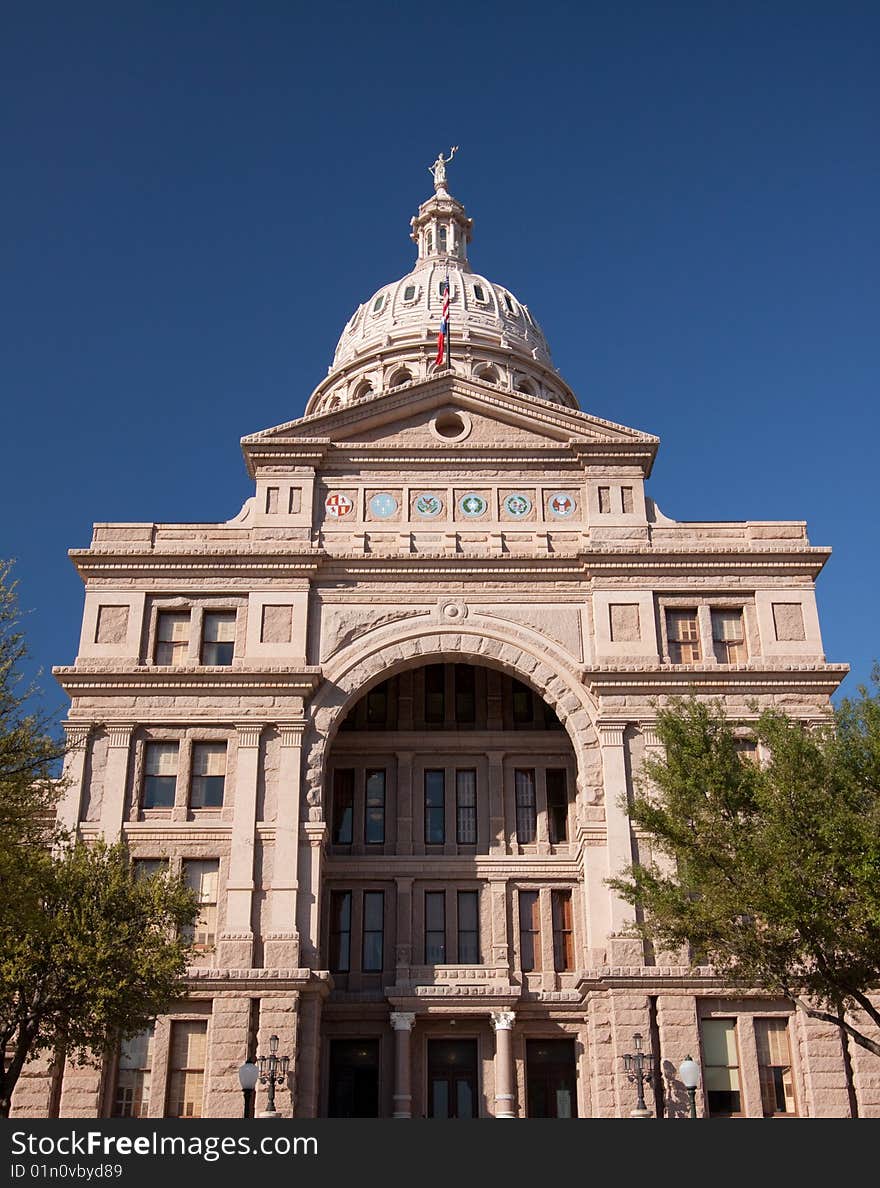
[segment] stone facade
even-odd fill
[[[656,705],[692,690],[723,702],[745,724],[760,706],[778,706],[807,721],[822,720],[847,667],[824,660],[813,585],[830,551],[810,545],[803,522],[679,523],[664,517],[645,490],[659,442],[652,436],[581,413],[527,307],[471,271],[465,251],[472,224],[441,182],[412,223],[419,254],[415,270],[359,308],[303,418],[242,439],[255,491],[235,520],[213,524],[96,524],[90,548],[71,551],[87,593],[77,662],[54,671],[70,698],[67,821],[87,838],[125,836],[135,860],[161,860],[186,873],[203,900],[186,1000],[157,1022],[151,1039],[94,1069],[30,1067],[14,1098],[17,1115],[241,1115],[237,1067],[276,1034],[291,1068],[275,1102],[285,1115],[627,1117],[637,1102],[621,1060],[640,1032],[657,1072],[646,1105],[662,1117],[687,1117],[688,1101],[676,1068],[689,1053],[704,1066],[696,1103],[700,1114],[847,1116],[849,1104],[840,1037],[781,1002],[727,987],[679,954],[653,954],[629,934],[631,912],[604,881],[647,850],[620,805],[653,748]],[[451,366],[433,362],[439,309],[435,281],[449,269],[453,282]],[[861,1114],[880,1116],[880,1082],[871,1058],[854,1047],[850,1055]]]

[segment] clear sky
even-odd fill
[[[472,266],[515,291],[541,321],[559,369],[590,413],[659,434],[663,441],[649,490],[665,514],[678,519],[806,519],[812,543],[835,548],[817,587],[827,657],[853,665],[843,691],[852,693],[880,654],[877,512],[880,4],[842,0],[484,3],[423,4],[194,0],[20,1],[4,4],[0,45],[0,113],[4,175],[0,193],[4,301],[0,329],[0,378],[5,408],[0,555],[16,557],[30,643],[51,703],[64,703],[47,669],[76,655],[83,590],[65,550],[89,544],[92,521],[211,521],[233,517],[250,491],[237,442],[242,435],[297,417],[330,363],[338,334],[357,304],[411,267],[408,219],[432,190],[427,166],[453,143],[462,146],[450,170],[450,189],[475,219]]]

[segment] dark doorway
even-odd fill
[[[577,1118],[576,1069],[575,1041],[571,1039],[539,1040],[527,1040],[527,1082],[528,1116],[532,1118]]]
[[[428,1040],[428,1076],[429,1118],[476,1118],[478,1114],[477,1040]]]
[[[331,1040],[330,1045],[330,1067],[328,1117],[365,1118],[379,1118],[379,1041],[375,1039],[360,1040]]]

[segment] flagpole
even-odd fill
[[[447,301],[449,305],[449,316],[447,317],[446,338],[446,368],[451,369],[451,292],[447,265],[446,282],[446,289]]]

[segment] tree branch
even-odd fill
[[[810,1017],[830,1023],[846,1032],[853,1040],[857,1044],[875,1055],[880,1056],[880,1042],[870,1039],[842,1018],[823,1010],[808,1006],[802,999],[798,998],[795,1003]]]

